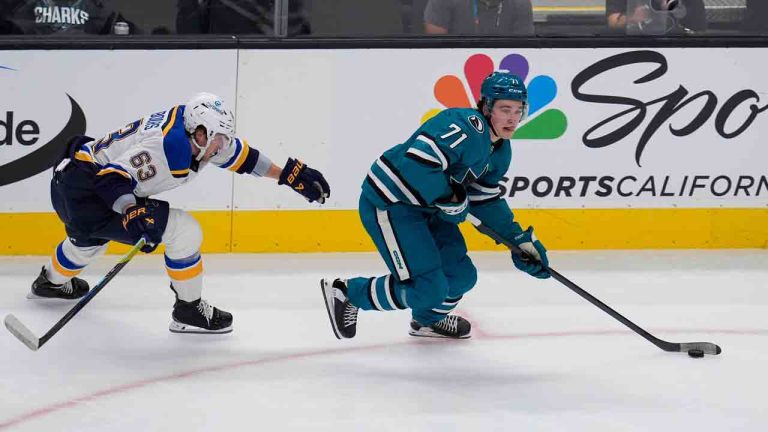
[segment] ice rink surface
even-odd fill
[[[768,431],[766,360],[768,356],[768,251],[732,251],[552,252],[553,267],[657,337],[674,342],[712,341],[723,347],[723,354],[699,359],[660,350],[554,280],[539,281],[516,271],[504,253],[472,253],[480,274],[478,283],[457,309],[473,323],[473,338],[461,341],[425,340],[408,336],[408,312],[360,312],[357,338],[341,342],[333,336],[321,298],[318,279],[323,276],[378,275],[385,269],[374,254],[243,255],[207,255],[204,298],[235,315],[235,331],[228,335],[176,335],[167,330],[173,298],[160,256],[138,256],[89,305],[38,352],[31,352],[2,327],[0,334],[0,430],[27,431],[389,431]],[[0,262],[0,314],[13,313],[39,335],[43,335],[73,304],[27,300],[25,296],[45,257],[1,257]],[[82,273],[92,285],[115,263],[117,256],[106,256]]]

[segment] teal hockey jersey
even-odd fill
[[[385,151],[372,165],[362,186],[362,194],[378,208],[384,209],[392,205],[408,205],[427,212],[439,211],[434,207],[435,201],[449,199],[452,195],[451,182],[462,183],[466,188],[470,203],[470,212],[487,225],[506,237],[515,235],[523,230],[513,220],[513,215],[503,196],[501,183],[510,166],[511,158],[511,148],[509,140],[491,141],[490,125],[478,110],[466,108],[452,108],[443,111],[423,124],[408,140]]]

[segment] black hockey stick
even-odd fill
[[[626,318],[604,303],[590,294],[568,279],[550,267],[545,267],[551,276],[558,281],[632,330],[664,351],[673,352],[685,352],[687,353],[699,351],[704,354],[716,355],[722,352],[721,348],[716,344],[708,342],[674,343],[662,340],[656,337]],[[470,214],[467,219],[482,233],[488,236],[499,244],[503,244],[510,249],[513,253],[526,257],[530,260],[536,260],[517,246],[502,237],[492,229],[482,224],[480,220]]]
[[[82,298],[78,302],[73,308],[68,311],[66,315],[57,322],[49,331],[39,338],[17,318],[13,314],[9,314],[4,318],[4,323],[8,330],[31,350],[36,351],[46,343],[51,338],[78,313],[85,307],[96,294],[104,288],[111,279],[127,265],[127,264],[145,244],[146,240],[142,237],[96,285]]]

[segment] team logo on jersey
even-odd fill
[[[437,100],[446,108],[469,108],[477,106],[475,102],[480,98],[481,86],[483,79],[496,69],[505,69],[517,75],[526,81],[529,73],[530,66],[527,59],[523,55],[513,53],[504,57],[497,68],[491,58],[484,54],[476,54],[469,57],[464,64],[464,81],[456,75],[446,75],[439,78],[434,84],[434,93]],[[523,122],[514,134],[513,139],[556,139],[563,135],[567,128],[567,117],[561,110],[549,107],[556,98],[558,91],[556,82],[549,75],[537,75],[526,83],[529,96],[529,115],[527,120]],[[445,108],[438,108],[427,111],[422,118],[422,123],[440,112]],[[465,82],[471,92],[472,102],[465,88]]]
[[[37,140],[32,132],[39,134],[39,127],[34,120],[21,120],[13,117],[14,111],[6,111],[4,117],[0,117],[0,136],[5,136],[0,141],[0,148],[4,145],[35,145],[36,149],[30,153],[0,166],[0,187],[6,185],[20,181],[38,174],[50,168],[63,154],[70,139],[77,135],[84,135],[86,127],[86,119],[82,109],[74,99],[67,94],[71,107],[70,117],[65,125],[49,142],[42,145],[37,145]],[[17,72],[17,70],[0,64],[0,70]],[[23,141],[19,138],[29,138]],[[14,138],[19,141],[14,142]]]
[[[484,131],[484,124],[482,120],[477,116],[473,115],[469,117],[468,116],[468,120],[473,127],[477,130],[477,132],[482,134]]]

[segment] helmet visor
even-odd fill
[[[197,158],[198,161],[203,160],[207,160],[214,156],[223,150],[226,150],[233,142],[232,138],[228,135],[220,133],[215,133],[211,136],[209,136],[205,146],[200,145],[194,138],[192,142],[199,150]]]
[[[211,157],[222,151],[228,148],[232,145],[232,138],[228,135],[220,133],[216,133],[211,137],[209,139],[207,148],[211,151]]]

